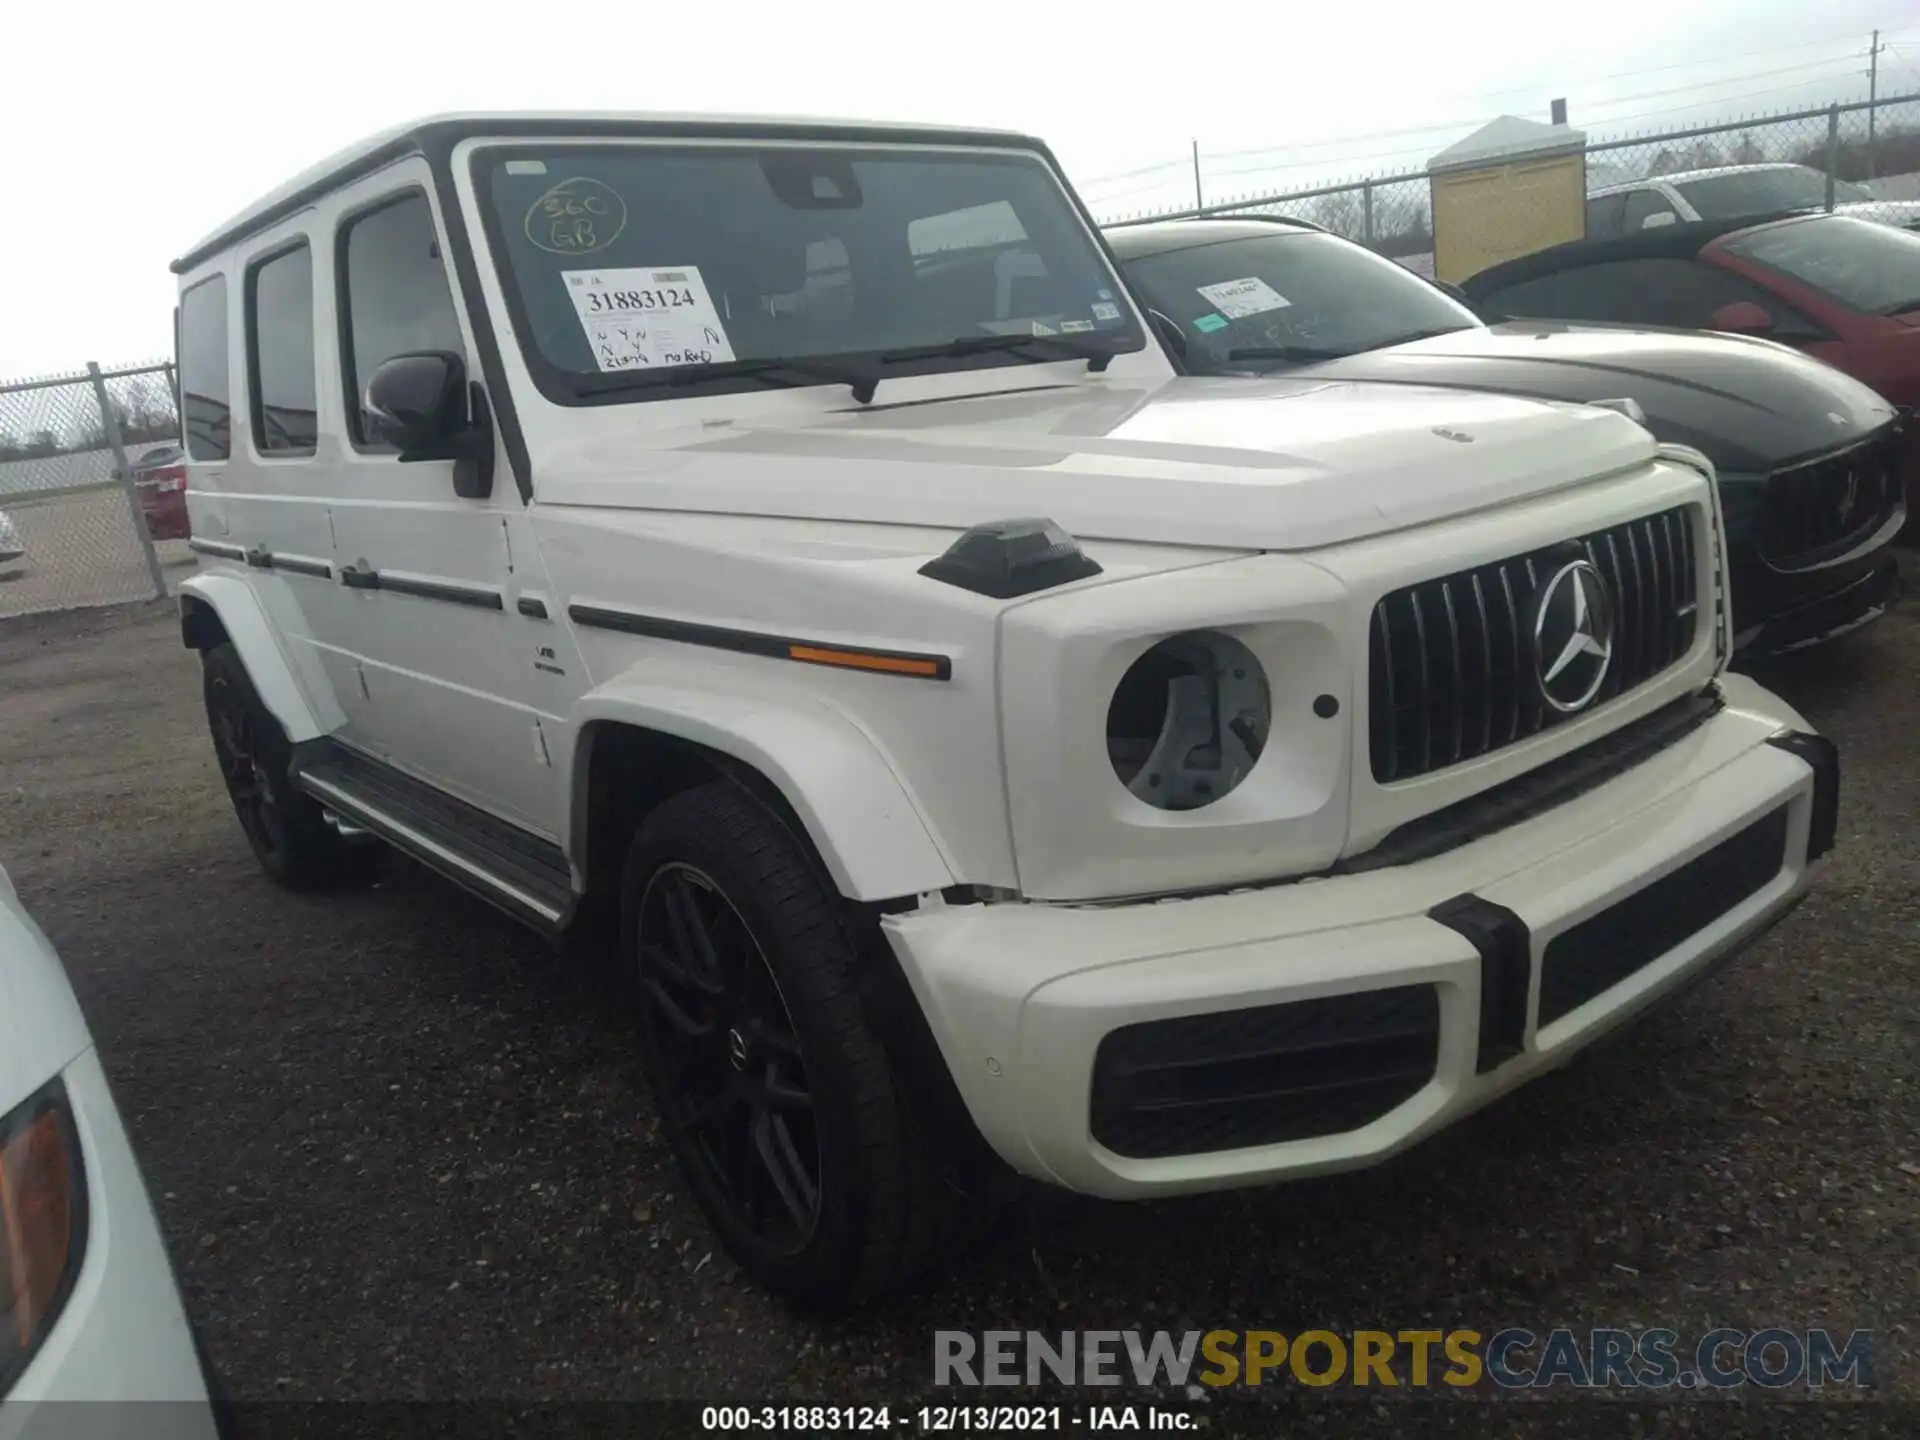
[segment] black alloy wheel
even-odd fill
[[[809,1077],[794,1023],[761,947],[738,909],[714,880],[693,864],[672,860],[654,870],[638,903],[637,972],[645,1037],[663,1072],[658,1102],[665,1126],[681,1135],[681,1152],[691,1157],[692,1180],[709,1203],[724,1208],[753,1246],[769,1256],[795,1256],[811,1242],[820,1221],[822,1162]]]

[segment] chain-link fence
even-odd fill
[[[1696,181],[1698,218],[1712,219],[1793,208],[1829,208],[1907,223],[1901,202],[1920,201],[1920,93],[1741,120],[1666,132],[1587,142],[1584,146],[1588,194],[1653,178],[1726,167],[1792,164],[1811,170],[1761,181],[1751,172],[1730,171],[1710,188]],[[1107,225],[1203,215],[1271,214],[1309,221],[1364,244],[1431,277],[1434,257],[1433,170],[1363,178],[1283,193],[1210,199],[1204,206],[1127,212],[1093,203],[1096,216]],[[1517,234],[1532,231],[1527,214],[1510,216]],[[1636,229],[1645,217],[1627,215],[1622,201],[1621,225]],[[1529,201],[1523,192],[1501,202],[1524,207]]]
[[[41,611],[111,604],[160,596],[193,559],[186,543],[185,478],[171,364],[157,363],[106,370],[92,363],[82,372],[0,383],[0,618]]]

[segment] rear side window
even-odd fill
[[[188,289],[181,298],[176,343],[182,420],[187,452],[194,460],[221,460],[230,457],[231,425],[226,277],[217,275]]]
[[[314,358],[314,329],[311,250],[304,242],[255,266],[248,275],[249,358],[252,375],[252,416],[256,447],[263,453],[311,453],[317,440],[317,409]]]
[[[464,353],[459,326],[427,198],[413,191],[349,221],[342,229],[339,260],[342,301],[344,388],[354,443],[367,446],[363,401],[366,382],[381,363],[401,353],[430,350]]]

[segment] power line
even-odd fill
[[[1346,145],[1368,140],[1427,134],[1458,129],[1482,123],[1481,119],[1468,119],[1364,134],[1337,139],[1309,142],[1294,146],[1276,146],[1216,153],[1210,159],[1250,158]],[[1684,86],[1591,102],[1596,108],[1605,109],[1642,100],[1685,93],[1852,62],[1854,55],[1847,54],[1768,71],[1750,72]],[[1226,175],[1255,172],[1267,169],[1299,167],[1269,164],[1244,166],[1208,166],[1208,174]],[[1424,147],[1411,146],[1347,158],[1363,159],[1379,155],[1407,154]],[[1704,100],[1699,103],[1708,104],[1750,97],[1732,96]],[[1818,79],[1835,77],[1811,77],[1805,84],[1816,83]],[[1757,94],[1781,93],[1775,89]],[[1614,123],[1604,116],[1601,123]],[[1796,89],[1802,86],[1788,86],[1783,89]],[[1668,109],[1688,108],[1677,105]]]
[[[1582,77],[1563,78],[1547,85],[1538,83],[1501,90],[1456,93],[1452,98],[1490,98],[1519,93],[1539,94],[1546,89],[1571,90],[1603,80],[1627,78],[1707,65],[1720,65],[1736,59],[1783,53],[1803,53],[1812,46],[1843,44],[1853,39],[1848,35],[1838,35],[1831,38],[1704,59]],[[1326,140],[1214,153],[1219,159],[1284,150],[1317,148],[1363,140],[1432,132],[1480,123],[1482,116],[1463,120],[1366,133]],[[1611,104],[1756,79],[1854,58],[1853,49],[1844,53],[1775,70],[1751,72],[1698,81],[1680,87],[1595,103]]]
[[[1706,98],[1690,104],[1669,105],[1631,114],[1606,117],[1599,123],[1605,126],[1615,126],[1634,120],[1679,113],[1708,106],[1723,106],[1746,100],[1806,90],[1811,86],[1842,77],[1837,73],[1824,76],[1813,76],[1800,83],[1733,95]],[[1209,177],[1262,174],[1392,158],[1420,153],[1427,148],[1423,144],[1342,156],[1327,160],[1312,160],[1208,169]],[[1758,117],[1754,123],[1764,123],[1765,117]]]

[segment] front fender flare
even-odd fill
[[[733,688],[723,679],[655,676],[641,684],[638,677],[622,677],[587,694],[576,707],[569,826],[575,856],[584,854],[590,828],[585,793],[593,732],[602,725],[619,724],[690,742],[749,766],[779,791],[798,818],[841,894],[856,901],[880,901],[940,890],[956,881],[905,786],[878,747],[849,717],[819,702],[789,696],[774,698]]]
[[[205,604],[218,618],[221,628],[238,653],[258,695],[285,731],[290,742],[299,743],[325,733],[302,694],[291,667],[279,645],[258,598],[245,578],[205,572],[188,577],[179,586],[184,638],[189,645],[195,645],[192,606]]]

